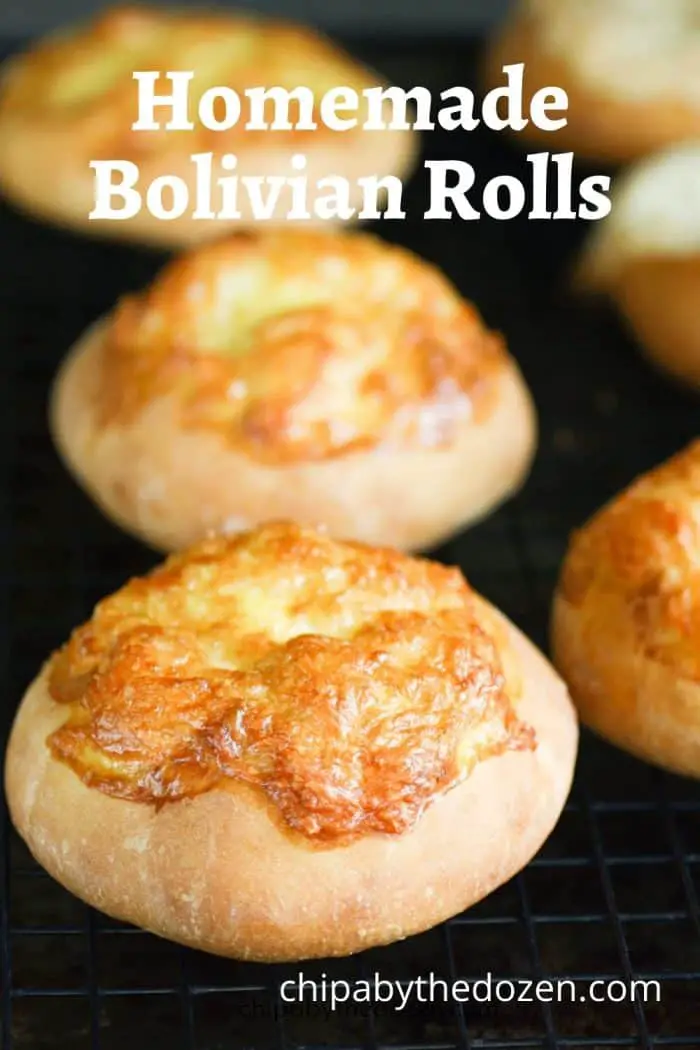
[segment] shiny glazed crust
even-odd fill
[[[519,667],[522,685],[517,714],[536,731],[536,749],[512,751],[479,763],[468,778],[430,805],[413,829],[398,835],[369,833],[341,847],[317,849],[298,836],[289,834],[271,814],[269,803],[252,787],[238,783],[156,808],[148,804],[116,798],[88,786],[47,748],[47,738],[65,721],[65,706],[50,698],[46,668],[29,689],[15,721],[6,760],[6,789],[12,819],[40,864],[73,893],[111,915],[193,947],[232,957],[273,961],[348,954],[429,928],[482,898],[524,866],[552,830],[569,791],[577,744],[576,718],[563,685],[544,658],[513,626],[482,602],[485,617],[500,624],[506,646]]]
[[[574,151],[580,158],[616,165],[628,163],[676,143],[700,137],[700,106],[693,106],[676,97],[632,97],[605,90],[597,84],[584,82],[564,58],[541,47],[538,27],[532,20],[520,15],[507,21],[489,47],[484,59],[482,79],[486,90],[505,83],[503,65],[523,63],[525,67],[523,112],[527,115],[531,98],[541,87],[556,86],[566,89],[568,98],[567,125],[554,132],[543,131],[531,122],[517,135],[523,142],[558,152]]]
[[[120,5],[68,33],[47,38],[30,51],[7,63],[0,84],[0,188],[18,205],[40,218],[102,236],[172,247],[215,239],[232,226],[245,226],[255,221],[243,194],[240,198],[241,220],[193,220],[195,171],[189,156],[201,152],[214,152],[213,179],[232,173],[220,167],[217,157],[227,152],[236,154],[238,176],[293,176],[289,161],[296,152],[305,154],[310,187],[329,174],[343,175],[353,188],[361,176],[407,175],[415,160],[418,136],[411,132],[330,131],[318,118],[316,131],[245,132],[245,98],[240,122],[229,131],[209,131],[196,121],[196,100],[207,88],[224,85],[240,92],[251,86],[311,87],[319,97],[332,87],[383,87],[383,80],[314,32],[296,25],[244,15],[188,13]],[[187,184],[192,206],[181,218],[165,221],[152,217],[145,204],[134,218],[122,221],[88,221],[94,202],[94,176],[88,162],[101,159],[131,160],[139,165],[141,191],[160,175],[176,175]],[[133,132],[130,127],[137,115],[137,85],[130,74],[136,69],[195,70],[190,94],[194,131]],[[284,189],[269,225],[284,223],[291,203],[291,193]],[[353,207],[361,204],[360,190],[354,189]],[[156,89],[165,93],[170,83],[166,81]]]
[[[555,663],[568,683],[583,721],[610,741],[651,762],[680,773],[700,776],[700,577],[697,570],[700,547],[700,441],[695,443],[639,480],[595,515],[574,537],[564,563],[553,609],[552,637]]]
[[[63,364],[51,401],[52,431],[68,467],[108,515],[158,548],[186,547],[210,530],[236,530],[266,519],[285,518],[326,525],[338,536],[412,549],[425,548],[485,513],[522,483],[536,444],[534,410],[520,373],[502,344],[436,269],[367,235],[273,234],[236,237],[175,262],[143,297],[127,301],[82,339]]]

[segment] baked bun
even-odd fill
[[[385,85],[377,74],[366,69],[311,29],[245,14],[118,6],[69,32],[47,38],[8,63],[0,88],[0,187],[12,201],[36,216],[86,232],[171,247],[218,238],[231,227],[255,221],[247,195],[237,195],[241,219],[194,220],[197,169],[190,159],[195,154],[213,152],[212,186],[220,176],[231,177],[232,169],[221,164],[222,154],[235,155],[237,176],[299,176],[290,159],[301,152],[308,160],[304,173],[311,187],[330,174],[347,178],[353,193],[352,207],[361,207],[362,199],[355,180],[367,176],[406,175],[417,152],[417,135],[410,131],[363,131],[364,112],[341,112],[342,119],[357,115],[357,127],[334,132],[316,115],[316,130],[246,131],[249,107],[243,91],[253,87],[311,88],[317,108],[325,92],[340,86],[357,90]],[[191,131],[131,130],[138,116],[138,87],[133,71],[194,71],[189,89],[190,117],[195,126]],[[115,159],[137,163],[141,175],[137,186],[145,200],[139,213],[119,221],[88,218],[95,202],[95,177],[90,162]],[[146,188],[165,174],[181,178],[188,188],[190,205],[182,216],[168,221],[152,216],[145,201]],[[241,102],[241,117],[230,130],[209,130],[199,120],[198,103],[205,91],[222,86],[236,90]],[[292,200],[291,189],[283,188],[269,223],[285,221]],[[173,83],[161,76],[154,89],[157,95],[172,95]],[[298,121],[298,108],[292,102],[289,121]],[[170,120],[171,110],[162,109],[155,119]],[[221,208],[218,190],[212,196],[214,212]],[[214,107],[215,120],[223,120],[223,110]]]
[[[553,132],[542,131],[531,121],[519,136],[553,151],[574,151],[582,158],[616,164],[627,163],[678,142],[700,137],[700,5],[697,0],[647,0],[641,3],[625,0],[521,0],[487,52],[484,77],[488,88],[504,83],[503,65],[525,63],[525,114],[532,96],[540,89],[552,85],[566,89],[569,102],[566,127]]]
[[[569,686],[583,722],[613,743],[650,762],[681,774],[700,776],[700,498],[700,440],[640,479],[605,507],[574,536],[562,569],[553,609],[553,650],[555,662]]]
[[[689,385],[700,386],[700,163],[700,146],[700,142],[674,148],[631,169],[616,185],[613,196],[613,207],[609,217],[598,224],[584,252],[577,276],[580,289],[607,294],[616,305],[648,357],[664,370]]]
[[[439,271],[408,252],[362,233],[273,232],[238,234],[172,262],[143,294],[129,297],[79,342],[62,368],[54,390],[51,413],[54,438],[69,468],[108,516],[158,549],[179,549],[213,531],[235,531],[277,517],[327,525],[334,535],[409,549],[426,549],[487,512],[518,487],[529,467],[535,443],[534,413],[528,392],[500,337],[492,333]]]
[[[7,751],[6,790],[12,819],[38,861],[69,890],[106,913],[187,945],[224,955],[269,961],[348,954],[429,928],[488,894],[527,862],[554,826],[570,787],[577,742],[576,720],[564,686],[541,654],[514,627],[467,586],[459,571],[385,550],[333,541],[323,534],[280,522],[236,537],[210,539],[108,597],[43,669],[20,706]]]

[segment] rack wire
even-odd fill
[[[38,868],[4,818],[0,822],[0,1050],[143,1050],[162,1045],[177,1050],[336,1048],[347,1050],[493,1050],[631,1047],[700,1047],[700,791],[695,784],[657,772],[584,735],[576,783],[553,837],[523,873],[465,914],[419,937],[351,959],[303,964],[304,976],[354,980],[374,974],[404,983],[418,976],[478,979],[488,972],[507,978],[598,979],[655,979],[661,983],[662,1002],[590,1003],[414,1004],[402,1012],[376,1004],[328,1011],[327,1005],[283,1003],[279,986],[300,968],[234,963],[185,950],[117,923],[82,906]],[[537,462],[525,491],[486,522],[445,546],[436,556],[462,566],[472,582],[545,648],[549,602],[569,531],[632,477],[666,457],[696,434],[698,403],[651,372],[611,315],[567,300],[564,278],[585,230],[555,223],[421,223],[426,185],[420,171],[406,193],[407,221],[380,224],[380,232],[436,261],[507,337],[537,400],[542,431]],[[62,471],[49,440],[45,416],[46,391],[58,362],[75,337],[124,291],[141,286],[163,262],[158,255],[85,241],[44,228],[3,209],[0,213],[0,310],[3,369],[0,446],[3,476],[0,522],[3,556],[3,729],[41,661],[104,594],[154,563],[154,557],[105,522]],[[463,82],[474,57],[470,45],[370,48],[367,57],[400,83],[440,87]],[[525,174],[521,155],[496,137],[432,135],[425,144],[430,156],[469,158],[483,177],[506,171]]]

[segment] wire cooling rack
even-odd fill
[[[298,968],[234,963],[191,952],[108,920],[81,905],[39,870],[4,820],[0,845],[0,1050],[238,1050],[288,1050],[318,1047],[409,1050],[513,1050],[517,1048],[700,1047],[700,792],[697,785],[659,773],[584,735],[575,788],[555,833],[526,871],[469,912],[421,936],[350,960],[305,964],[305,977],[353,980],[375,974],[401,982],[432,973],[437,978],[563,978],[658,979],[662,1001],[596,1004],[587,1001],[477,1005],[413,1004],[406,1009],[283,1004],[279,982],[296,976]],[[421,222],[425,193],[420,173],[407,190],[407,221],[380,224],[380,231],[440,264],[461,289],[479,304],[488,322],[504,331],[540,406],[541,441],[535,468],[524,493],[482,525],[444,547],[437,556],[462,566],[470,579],[543,647],[555,576],[570,530],[632,477],[670,454],[695,435],[699,403],[650,371],[612,317],[566,301],[566,273],[584,231],[567,223]],[[50,445],[45,418],[46,388],[62,354],[80,332],[124,291],[142,285],[163,262],[155,255],[88,242],[35,225],[0,209],[0,346],[3,370],[0,439],[3,479],[0,517],[3,557],[3,729],[37,667],[102,596],[156,559],[104,521],[63,472]],[[474,59],[470,45],[370,48],[368,58],[406,86],[463,84]],[[484,177],[510,171],[526,175],[522,156],[495,136],[455,134],[429,137],[424,148],[433,157],[469,159]]]

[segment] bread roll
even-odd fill
[[[542,131],[531,121],[519,135],[525,141],[556,152],[573,151],[581,158],[617,165],[630,162],[678,142],[700,137],[700,3],[695,0],[521,0],[488,49],[483,77],[488,88],[504,82],[503,65],[525,63],[525,115],[531,98],[541,87],[556,86],[566,89],[569,101],[567,126],[554,132]]]
[[[352,192],[351,207],[362,207],[362,192],[356,180],[366,176],[406,175],[414,163],[418,137],[411,131],[363,131],[367,105],[362,90],[385,85],[382,79],[310,29],[274,20],[262,20],[249,14],[174,10],[124,5],[116,7],[71,30],[43,40],[7,64],[0,85],[0,187],[9,199],[36,217],[93,234],[171,248],[218,238],[234,225],[248,226],[255,218],[249,198],[242,192],[237,196],[240,219],[195,219],[198,200],[195,154],[214,153],[211,179],[214,214],[224,205],[216,183],[220,177],[299,177],[290,161],[297,153],[306,156],[305,174],[311,187],[330,174],[348,179]],[[134,71],[194,72],[189,88],[189,114],[194,130],[167,130],[171,109],[155,110],[160,130],[132,130],[139,114],[139,90]],[[249,116],[244,90],[256,87],[313,90],[316,130],[246,130]],[[138,187],[144,200],[140,211],[131,218],[88,220],[97,196],[92,161],[117,160],[139,165]],[[199,101],[207,90],[223,86],[238,93],[242,108],[238,121],[226,130],[209,130],[199,118]],[[190,204],[180,217],[165,220],[152,214],[145,199],[148,186],[165,175],[184,180]],[[343,120],[356,116],[359,124],[345,131],[332,130],[319,116],[323,94],[339,86],[354,89],[360,96],[360,112],[338,111]],[[271,224],[285,222],[293,198],[286,183],[272,212]],[[162,75],[155,86],[155,95],[172,96],[173,84]],[[225,119],[222,99],[212,107],[215,121]],[[224,153],[236,156],[235,170],[220,162]],[[288,121],[298,123],[300,109],[292,102]],[[271,102],[265,118],[272,121]]]
[[[616,306],[649,359],[677,379],[694,387],[700,386],[700,210],[700,146],[700,142],[677,147],[636,166],[614,186],[612,213],[595,230],[584,252],[577,277],[580,289],[606,294]]]
[[[696,441],[669,461],[642,477],[602,509],[574,536],[566,556],[554,604],[552,632],[554,660],[569,686],[583,722],[613,743],[642,758],[677,773],[700,776],[700,583],[698,575],[700,552],[700,442]]]
[[[486,329],[480,317],[436,268],[369,235],[281,231],[235,235],[175,260],[142,295],[126,297],[112,315],[87,333],[62,367],[52,398],[52,428],[58,447],[74,475],[111,518],[158,549],[179,549],[213,531],[235,531],[267,519],[285,518],[327,525],[334,535],[410,549],[428,548],[486,513],[518,487],[530,467],[535,441],[534,411],[526,387],[501,338]]]
[[[69,890],[106,913],[187,945],[228,956],[271,961],[348,954],[429,928],[486,895],[525,864],[552,830],[569,790],[577,743],[576,721],[565,688],[546,661],[514,627],[469,588],[457,570],[380,549],[340,543],[307,529],[280,522],[237,537],[205,541],[107,598],[42,670],[20,706],[7,751],[6,788],[12,820],[38,861]]]

